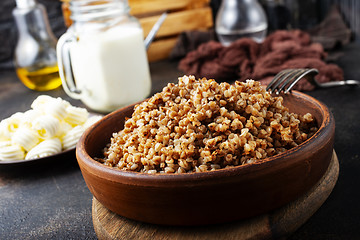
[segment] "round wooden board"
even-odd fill
[[[257,239],[282,238],[291,234],[310,218],[316,212],[329,196],[335,185],[338,178],[339,170],[339,165],[335,150],[327,171],[317,184],[304,195],[295,201],[288,204],[279,209],[269,213],[249,219],[235,222],[218,225],[189,227],[162,226],[139,222],[125,218],[110,211],[93,197],[92,214],[94,229],[99,239],[199,239]]]

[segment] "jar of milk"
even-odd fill
[[[151,82],[142,29],[137,20],[129,14],[129,8],[127,0],[79,0],[70,2],[71,19],[73,23],[65,34],[58,40],[57,49],[59,71],[64,90],[72,98],[79,99],[91,109],[101,112],[110,112],[121,107],[143,100],[149,95],[151,88]]]

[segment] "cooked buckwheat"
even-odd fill
[[[194,76],[182,76],[177,84],[169,83],[161,92],[134,107],[134,111],[131,118],[127,119],[123,130],[113,134],[109,147],[104,150],[103,164],[125,170],[149,173],[177,173],[202,172],[252,163],[285,151],[301,143],[307,139],[317,130],[314,118],[309,112],[303,116],[289,112],[287,108],[283,106],[283,100],[282,96],[272,97],[257,81],[236,82],[232,85],[225,83],[218,84],[215,80],[200,79],[196,80]]]

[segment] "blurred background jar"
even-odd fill
[[[129,6],[126,0],[81,0],[68,2],[72,23],[65,34],[60,37],[57,47],[57,51],[60,73],[64,90],[72,98],[79,99],[90,108],[99,112],[110,112],[124,106],[143,100],[150,94],[151,86],[150,73],[144,41],[143,31],[138,21],[129,14]]]
[[[242,37],[247,37],[251,38],[257,42],[261,42],[265,39],[267,31],[268,25],[266,15],[262,7],[257,0],[223,0],[218,11],[216,16],[215,29],[220,42],[225,46],[229,45],[236,40]]]
[[[291,13],[289,8],[286,4],[285,0],[263,0],[264,9],[266,13],[268,21],[268,33],[278,30],[283,29],[290,29],[292,28],[291,21]],[[294,8],[298,7],[296,6],[297,2],[292,0],[291,6]]]
[[[44,91],[55,89],[61,85],[61,80],[59,76],[56,53],[56,46],[57,40],[50,27],[45,7],[34,0],[16,0],[16,6],[13,10],[13,16],[15,20],[18,31],[18,39],[14,55],[14,62],[17,75],[24,85],[33,90]]]

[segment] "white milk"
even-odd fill
[[[123,26],[118,26],[103,32],[91,33],[83,33],[79,36],[78,41],[74,42],[70,48],[71,62],[77,88],[81,90],[81,99],[86,105],[94,110],[104,112],[109,112],[119,108],[144,99],[149,95],[151,87],[151,82],[147,57],[144,45],[142,28],[138,28]]]

